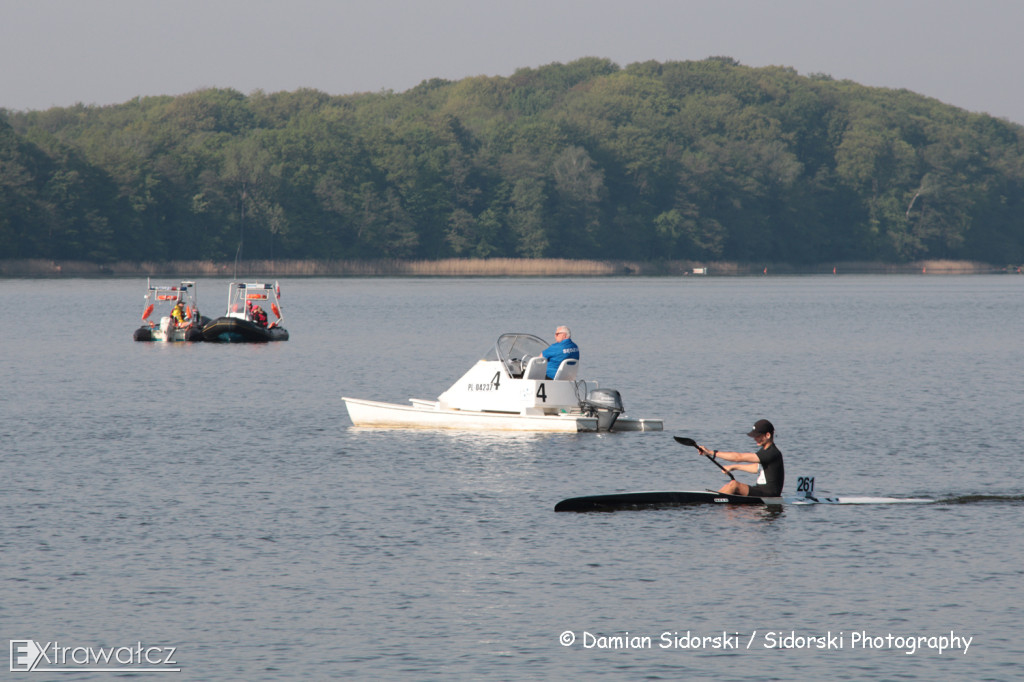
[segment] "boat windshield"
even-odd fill
[[[489,361],[500,360],[510,375],[522,374],[522,359],[540,355],[550,344],[535,335],[520,333],[508,333],[500,336],[496,343],[487,354],[484,359]]]

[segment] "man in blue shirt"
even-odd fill
[[[547,379],[553,379],[562,361],[568,358],[579,360],[580,356],[579,349],[575,343],[570,339],[571,334],[569,328],[563,325],[557,328],[555,334],[555,343],[543,351],[542,356],[548,360],[546,371],[546,375]]]

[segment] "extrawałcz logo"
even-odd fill
[[[176,647],[158,646],[145,646],[139,641],[133,646],[109,647],[63,646],[57,641],[42,643],[29,639],[10,640],[10,672],[177,672],[181,671],[174,659]]]

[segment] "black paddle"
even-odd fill
[[[692,439],[678,436],[674,436],[675,441],[681,444],[699,449],[697,443]],[[712,457],[707,455],[704,455],[724,472],[728,475],[730,479],[735,480],[734,476]]]

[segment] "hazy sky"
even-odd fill
[[[801,74],[822,73],[872,86],[905,88],[971,111],[984,112],[1024,124],[1024,89],[1020,70],[1024,63],[1024,0],[0,0],[0,107],[17,110],[123,102],[139,95],[180,94],[207,87],[231,87],[247,94],[257,89],[270,92],[310,87],[332,94],[387,90],[403,91],[433,77],[455,80],[471,75],[511,75],[516,69],[592,56],[609,58],[621,66],[645,60],[670,61],[729,56],[748,66],[780,65],[794,68]]]

